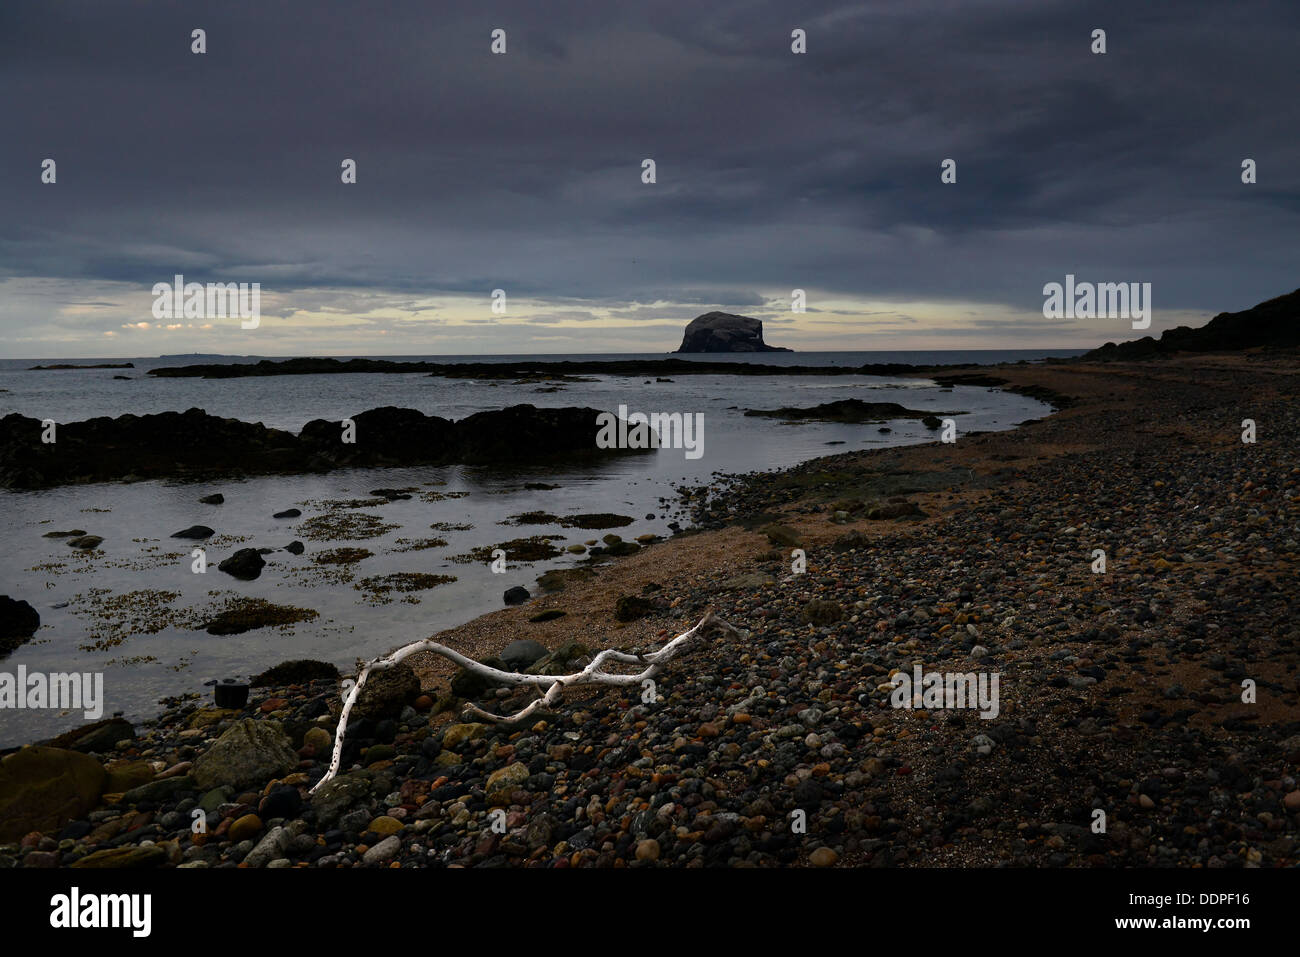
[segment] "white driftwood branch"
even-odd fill
[[[709,627],[715,627],[740,635],[740,631],[717,617],[710,609],[695,626],[674,638],[657,651],[638,656],[608,648],[598,653],[582,671],[562,676],[539,675],[502,671],[480,663],[430,639],[409,644],[385,657],[374,660],[364,666],[344,702],[337,728],[331,762],[327,772],[309,793],[313,793],[336,776],[340,765],[347,722],[366,680],[372,671],[387,670],[411,655],[423,651],[431,651],[444,657],[473,673],[505,685],[549,686],[545,694],[515,714],[502,716],[487,712],[468,702],[465,711],[493,723],[513,724],[523,721],[540,709],[552,706],[559,701],[566,687],[589,685],[620,686],[638,684],[659,674],[665,664],[683,650],[684,646]],[[607,662],[646,665],[642,671],[629,674],[610,673],[602,669]]]

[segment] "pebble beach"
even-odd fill
[[[681,492],[695,527],[630,555],[545,577],[531,600],[432,637],[476,659],[553,675],[578,670],[601,648],[653,652],[711,610],[742,633],[709,632],[666,666],[647,702],[641,688],[581,687],[516,728],[466,718],[466,700],[498,714],[518,711],[533,693],[486,686],[433,653],[371,677],[348,727],[339,776],[309,794],[328,769],[342,699],[339,675],[310,664],[270,671],[240,708],[217,708],[211,696],[172,699],[158,720],[135,726],[113,718],[23,753],[28,794],[0,836],[0,867],[361,868],[482,867],[1289,867],[1300,863],[1300,632],[1297,621],[1300,479],[1300,367],[1291,356],[1180,356],[1159,361],[988,366],[968,380],[1047,399],[1057,411],[1009,431],[959,435],[955,442],[846,452],[773,473],[729,476]],[[890,679],[913,668],[1000,676],[997,716],[959,708],[894,707]],[[1256,441],[1242,442],[1244,419],[1256,423]]]

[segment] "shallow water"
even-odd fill
[[[1,374],[3,411],[65,421],[91,416],[198,408],[296,431],[311,418],[335,419],[383,404],[410,407],[451,418],[519,403],[704,414],[703,456],[688,460],[681,449],[663,449],[584,468],[519,472],[458,467],[349,470],[327,474],[197,483],[165,481],[68,487],[38,492],[0,492],[1,592],[32,602],[43,618],[37,635],[0,665],[3,671],[104,671],[105,711],[138,719],[157,713],[159,697],[203,689],[204,681],[250,675],[286,659],[311,656],[344,666],[502,607],[502,592],[517,584],[536,590],[535,578],[545,570],[582,560],[572,554],[494,574],[486,562],[451,562],[472,548],[539,534],[564,536],[557,548],[600,538],[610,530],[628,540],[645,533],[668,536],[676,502],[675,483],[698,484],[714,474],[786,467],[814,457],[862,448],[933,441],[936,435],[915,421],[894,421],[887,436],[874,425],[800,424],[743,416],[743,409],[813,405],[851,396],[937,412],[956,411],[959,432],[1002,430],[1048,412],[1044,403],[975,386],[943,390],[928,381],[855,376],[811,377],[690,376],[668,383],[604,376],[541,393],[538,385],[447,380],[420,375],[331,375],[213,380],[163,379],[112,380],[121,370]],[[309,541],[302,523],[326,510],[313,502],[365,498],[377,487],[416,487],[413,497],[338,513],[375,516],[390,528],[373,538]],[[195,628],[219,602],[238,595],[319,611],[315,620],[219,638]],[[17,710],[0,712],[0,747],[46,737],[83,722],[81,713]],[[374,605],[355,583],[394,571],[457,575],[456,581]],[[636,519],[626,527],[604,530],[498,524],[508,516],[534,510],[561,515],[609,511]],[[216,563],[241,547],[281,547],[297,538],[305,542],[306,554],[270,553],[260,579],[244,583],[217,570]],[[355,581],[324,579],[312,556],[346,545],[375,553],[352,567]],[[99,550],[84,554],[43,533],[76,528],[105,538]],[[207,543],[169,538],[173,532],[194,524],[210,525],[218,535]],[[399,540],[445,538],[446,546],[403,552]],[[191,571],[193,547],[204,546],[209,564],[204,575]],[[273,512],[300,507],[302,518],[276,521]],[[525,491],[525,480],[557,484],[551,491]],[[198,497],[223,492],[225,505],[201,505]],[[463,530],[432,530],[431,524],[473,525]],[[151,604],[141,592],[167,593]]]

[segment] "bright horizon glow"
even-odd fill
[[[762,291],[759,305],[736,306],[720,303],[656,301],[651,303],[507,298],[506,314],[492,314],[490,298],[322,287],[288,292],[262,288],[259,327],[244,331],[237,319],[155,320],[150,289],[126,282],[16,278],[0,282],[0,312],[25,319],[8,325],[0,343],[0,356],[11,359],[104,359],[196,354],[270,357],[439,356],[669,354],[679,346],[684,328],[693,317],[711,311],[733,312],[762,320],[765,343],[802,352],[879,352],[1092,349],[1106,342],[1134,339],[1180,325],[1201,326],[1213,312],[1161,311],[1157,298],[1151,329],[1136,331],[1123,319],[1050,320],[1037,313],[997,304],[932,300],[890,301],[821,296],[809,289],[807,312],[793,313],[777,291]]]

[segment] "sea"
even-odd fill
[[[248,677],[289,658],[322,658],[345,670],[398,646],[455,627],[502,606],[505,589],[520,585],[537,594],[537,576],[584,559],[563,549],[614,533],[628,540],[647,534],[671,537],[670,521],[687,528],[676,489],[710,482],[720,475],[779,469],[840,452],[935,441],[935,434],[915,420],[853,425],[745,417],[744,410],[812,406],[845,398],[894,403],[953,417],[960,433],[1011,429],[1050,410],[1037,400],[983,387],[942,388],[928,379],[850,374],[818,376],[744,375],[593,376],[560,385],[381,373],[305,375],[216,379],[152,377],[149,369],[198,363],[252,362],[264,357],[191,355],[126,359],[0,359],[0,416],[12,413],[64,423],[94,417],[197,409],[296,432],[310,419],[338,420],[378,406],[406,407],[451,419],[522,403],[543,407],[582,406],[612,412],[703,414],[701,455],[670,448],[567,468],[470,468],[461,466],[342,470],[322,475],[258,477],[238,480],[118,482],[0,493],[0,594],[27,600],[42,616],[37,634],[0,663],[0,671],[102,673],[105,717],[118,713],[138,722],[162,711],[161,698],[189,693],[209,695],[212,682]],[[914,352],[816,352],[683,356],[673,358],[815,366],[1029,362],[1080,354],[1081,350],[967,350]],[[211,635],[202,627],[216,611],[242,596],[317,612],[310,620],[228,636]],[[0,749],[47,738],[88,720],[80,711],[0,709]],[[491,561],[467,560],[470,550],[536,535],[555,535],[560,557],[493,570]],[[560,516],[608,511],[634,519],[624,527],[594,531],[550,525],[513,525],[509,517],[537,510]],[[246,583],[220,572],[215,565],[240,547],[279,548],[303,540],[306,553],[271,552],[260,578]],[[663,354],[537,356],[368,356],[412,361],[461,362],[663,359]],[[394,572],[454,576],[456,580],[413,592],[377,592],[370,585]],[[315,539],[313,518],[330,513],[349,517],[345,538]],[[45,533],[77,529],[105,539],[97,550],[84,553]],[[134,368],[30,371],[33,365],[132,363]],[[200,543],[170,537],[195,523],[213,527],[216,536]],[[371,553],[349,566],[320,561],[344,547]],[[376,503],[370,489],[412,488],[411,498]],[[196,574],[194,547],[203,547],[207,570]],[[225,504],[201,505],[199,497],[220,492]],[[275,511],[300,508],[300,518],[274,519]],[[553,489],[525,489],[525,483],[555,485]]]

